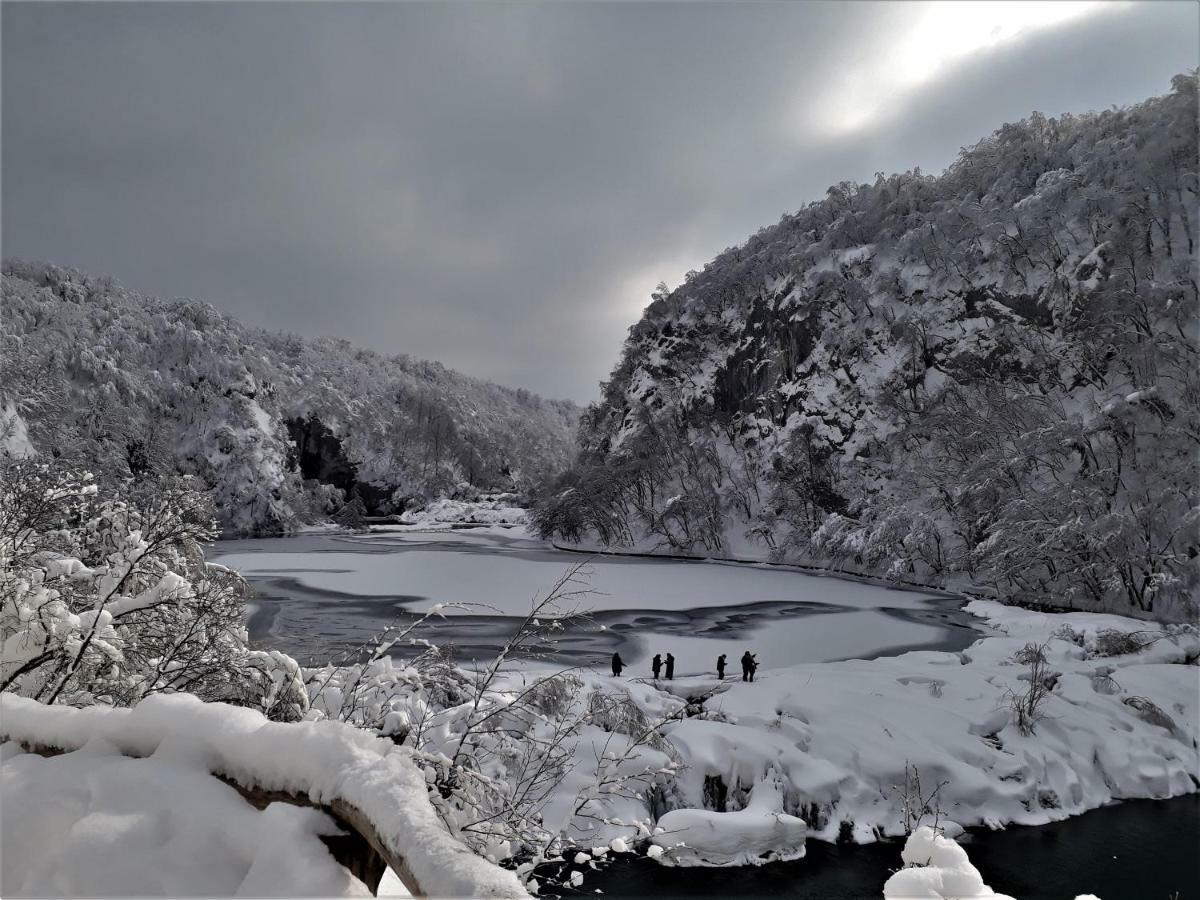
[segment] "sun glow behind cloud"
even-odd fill
[[[976,2],[935,2],[912,8],[911,27],[888,38],[884,45],[874,50],[864,65],[852,65],[849,72],[813,105],[804,125],[806,132],[813,128],[826,136],[844,136],[890,114],[909,95],[932,80],[959,59],[1021,39],[1029,34],[1113,9],[1127,7],[1129,3],[1074,0],[1059,2],[1032,2],[1028,0],[980,0]]]
[[[628,271],[621,274],[612,293],[614,301],[610,311],[627,324],[635,323],[651,301],[651,295],[660,282],[665,282],[669,289],[674,289],[683,283],[685,273],[693,269],[702,269],[711,256],[692,252],[679,253],[634,271]]]

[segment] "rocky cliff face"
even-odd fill
[[[232,532],[275,531],[336,516],[348,504],[368,513],[401,512],[406,501],[487,490],[524,490],[568,463],[578,409],[570,402],[549,400],[461,375],[433,362],[367,352],[335,339],[310,340],[248,329],[204,303],[145,298],[107,280],[44,264],[5,263],[0,331],[0,450],[70,459],[114,480],[174,472],[195,475],[213,490],[223,524]]]
[[[722,254],[674,291],[660,290],[634,328],[600,401],[584,412],[576,464],[541,499],[536,519],[545,534],[700,553],[771,552],[777,559],[813,562],[935,583],[970,580],[1026,600],[1185,613],[1196,581],[1198,495],[1193,462],[1199,448],[1196,237],[1197,167],[1196,79],[1180,75],[1170,94],[1124,110],[1050,120],[1040,115],[1004,127],[963,153],[946,172],[933,178],[917,171],[829,188],[828,195]]]

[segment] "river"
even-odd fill
[[[992,890],[1023,900],[1070,900],[1080,894],[1092,893],[1104,900],[1185,900],[1200,897],[1200,856],[1197,852],[1197,837],[1200,833],[1200,794],[1162,801],[1135,800],[1109,806],[1057,823],[1033,827],[1015,827],[995,832],[972,830],[963,842],[972,861]],[[900,842],[883,842],[862,846],[830,844],[809,840],[804,859],[755,867],[717,868],[667,868],[644,858],[623,857],[587,876],[579,892],[566,891],[566,896],[583,895],[628,898],[789,898],[793,900],[856,900],[881,897],[883,883],[900,864]]]

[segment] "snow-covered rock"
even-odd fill
[[[885,900],[916,900],[923,897],[932,900],[964,900],[968,898],[994,898],[998,900],[1013,900],[1013,898],[998,894],[985,884],[979,871],[971,864],[966,851],[958,844],[928,826],[921,826],[907,840],[901,855],[906,867],[892,875],[885,884],[883,890]]]
[[[765,862],[801,858],[805,851],[806,822],[780,811],[783,801],[781,784],[779,778],[768,778],[756,784],[746,808],[731,812],[716,812],[694,809],[677,809],[664,814],[657,825],[664,830],[652,837],[653,843],[667,851],[659,861],[683,865],[759,865]]]
[[[889,877],[883,888],[884,900],[970,900],[974,898],[991,898],[995,900],[1015,900],[1008,895],[1000,894],[984,883],[983,876],[970,861],[966,850],[952,839],[954,835],[944,827],[921,826],[908,837],[901,854],[905,867]],[[1094,895],[1077,895],[1076,900],[1101,900]]]

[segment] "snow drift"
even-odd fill
[[[1060,820],[1123,798],[1167,798],[1195,792],[1200,784],[1200,697],[1196,689],[1200,641],[1194,628],[1183,625],[1149,633],[1144,622],[1117,616],[1033,613],[990,601],[975,601],[967,608],[995,631],[961,652],[915,651],[895,657],[811,664],[763,671],[755,683],[695,678],[673,681],[668,689],[683,698],[713,693],[698,713],[664,729],[684,765],[663,801],[669,809],[658,824],[683,827],[689,836],[655,838],[667,848],[682,839],[689,847],[666,850],[660,862],[726,864],[795,853],[802,829],[785,827],[789,816],[805,820],[808,836],[831,841],[847,837],[862,843],[901,834],[935,814],[960,826],[1036,825]],[[1049,686],[1028,731],[1022,730],[1012,704],[1030,688],[1026,652],[1031,643],[1042,648],[1047,662],[1043,677]],[[1142,649],[1130,651],[1119,635]]]
[[[407,862],[418,883],[430,896],[519,897],[528,896],[515,875],[472,853],[448,832],[430,802],[425,777],[406,750],[362,730],[336,722],[272,723],[255,711],[218,703],[206,704],[187,694],[153,695],[132,709],[51,707],[5,693],[0,696],[0,736],[6,741],[75,751],[98,739],[131,756],[152,756],[167,742],[183,748],[208,771],[263,790],[293,792],[325,805],[339,799],[364,813],[388,847]]]

